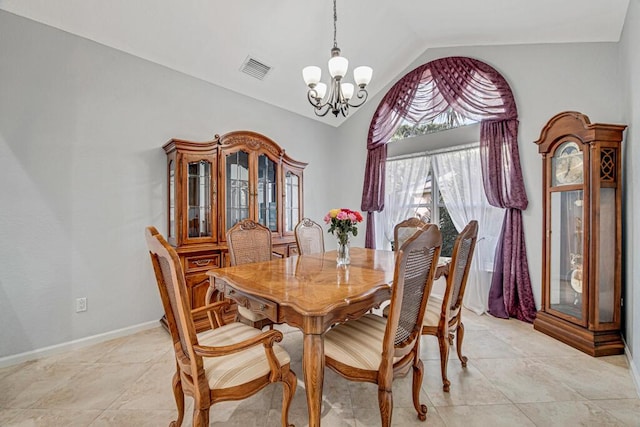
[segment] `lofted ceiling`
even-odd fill
[[[153,0],[0,0],[0,9],[43,23],[114,48],[273,105],[333,126],[339,126],[344,120],[330,115],[317,119],[306,98],[306,88],[300,73],[305,65],[320,65],[325,83],[328,73],[326,65],[333,42],[333,0]],[[370,98],[398,77],[401,72],[429,48],[459,46],[577,42],[616,42],[620,38],[629,0],[451,0],[338,0],[337,42],[348,61],[350,70],[359,65],[369,65],[375,70],[369,88]],[[273,68],[262,81],[239,71],[248,56]]]

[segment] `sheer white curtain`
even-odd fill
[[[443,201],[456,228],[461,231],[470,220],[477,220],[479,225],[478,239],[463,301],[464,306],[478,314],[484,314],[488,308],[488,296],[491,283],[494,256],[496,245],[501,229],[504,210],[490,205],[487,200],[483,189],[479,145],[459,150],[434,154],[433,159],[434,176],[436,177]]]
[[[385,202],[383,211],[376,214],[376,248],[390,250],[393,239],[393,231],[396,224],[405,219],[416,216],[417,204],[424,190],[430,167],[430,156],[421,155],[416,157],[387,160],[386,167]]]

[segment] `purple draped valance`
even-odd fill
[[[500,73],[486,63],[468,57],[447,57],[424,64],[407,74],[391,88],[381,101],[374,115],[369,129],[367,145],[368,152],[362,197],[361,210],[367,212],[366,247],[375,247],[373,212],[384,210],[386,152],[386,145],[397,128],[404,122],[415,124],[432,119],[451,107],[460,114],[481,122],[480,149],[484,188],[488,200],[492,205],[506,209],[501,238],[497,249],[488,310],[497,317],[513,316],[531,323],[535,317],[535,307],[529,276],[521,212],[528,204],[521,171],[517,140],[518,124],[517,108],[509,85]]]

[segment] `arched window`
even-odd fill
[[[434,118],[416,123],[408,120],[402,120],[399,125],[391,136],[389,142],[399,141],[404,139],[423,135],[430,134],[452,129],[459,127],[478,123],[478,121],[470,119],[450,107]]]
[[[516,104],[509,85],[500,73],[486,63],[468,57],[448,57],[429,62],[408,73],[389,90],[375,112],[369,129],[367,145],[368,150],[361,209],[367,213],[366,247],[375,247],[373,213],[384,209],[386,149],[391,136],[402,122],[419,123],[437,116],[450,107],[467,118],[481,121],[480,144],[483,185],[487,198],[492,205],[506,209],[500,240],[496,253],[494,271],[489,300],[489,313],[499,317],[514,317],[531,323],[535,317],[535,307],[528,269],[521,210],[526,209],[528,203],[521,171],[517,142],[518,120]]]

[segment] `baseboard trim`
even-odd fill
[[[636,387],[636,392],[640,398],[640,374],[637,369],[630,351],[625,341],[625,353],[631,374],[633,380]]]
[[[44,357],[62,353],[66,351],[72,350],[103,342],[116,338],[127,336],[141,331],[154,328],[159,326],[158,320],[155,320],[131,326],[71,341],[42,348],[0,358],[0,369],[9,366]]]

